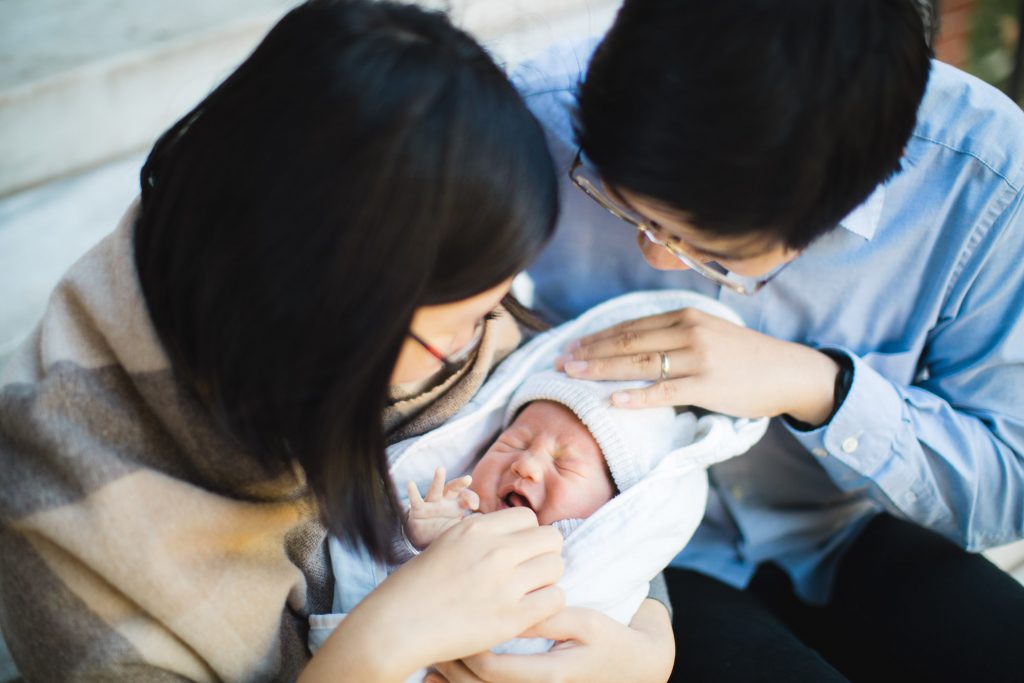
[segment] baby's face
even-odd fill
[[[614,496],[614,487],[598,444],[588,430],[570,410],[563,405],[547,401],[536,401],[527,406],[482,457],[472,472],[472,488],[480,497],[480,511],[486,513],[509,507],[527,506],[534,510],[540,524],[548,524],[561,519],[586,518]]]

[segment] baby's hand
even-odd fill
[[[446,530],[460,521],[467,512],[476,511],[479,507],[479,497],[475,492],[467,488],[473,480],[467,475],[444,484],[445,471],[443,467],[438,467],[435,471],[433,479],[425,498],[421,497],[416,485],[411,480],[407,484],[410,506],[409,513],[405,525],[406,536],[418,550],[422,550]]]

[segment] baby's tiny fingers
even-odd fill
[[[472,483],[472,476],[466,475],[448,482],[445,486],[445,497],[449,499],[454,499],[456,495],[467,487]]]
[[[417,506],[423,504],[423,499],[420,494],[417,487],[413,481],[410,479],[407,483],[407,490],[409,501],[411,506]]]
[[[426,496],[426,500],[432,502],[439,501],[443,495],[444,489],[445,468],[438,466],[435,471],[434,476]]]
[[[477,493],[469,489],[465,489],[459,494],[458,503],[464,510],[475,511],[479,510],[480,501]]]

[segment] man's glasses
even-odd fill
[[[781,264],[766,275],[750,285],[731,280],[726,272],[708,264],[705,257],[694,251],[678,238],[669,234],[660,226],[641,216],[632,210],[607,196],[600,188],[602,184],[598,176],[582,163],[582,151],[579,150],[569,171],[569,177],[577,188],[613,215],[631,225],[637,230],[650,242],[665,249],[690,269],[721,286],[739,295],[752,295],[758,292],[781,272],[791,261]]]

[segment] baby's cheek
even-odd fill
[[[478,495],[480,502],[479,512],[494,512],[497,508],[496,482],[493,476],[489,476],[486,470],[482,471],[479,466],[472,471],[471,475],[473,480],[468,488]]]

